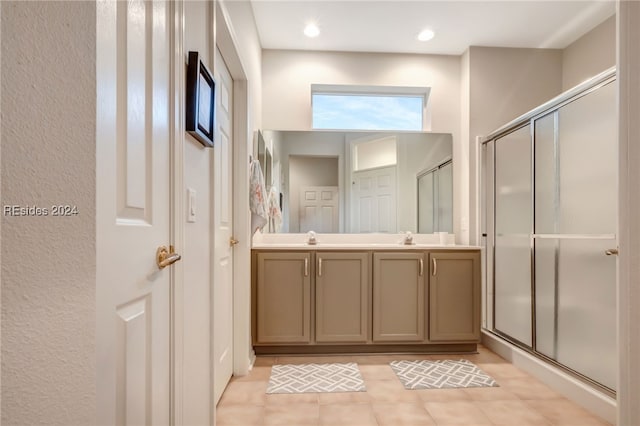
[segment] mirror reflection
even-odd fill
[[[417,132],[308,131],[290,131],[264,130],[256,134],[254,151],[264,174],[267,193],[273,189],[279,196],[282,220],[271,221],[261,230],[265,233],[304,233],[311,230],[323,233],[393,233],[409,231],[424,233],[453,230],[452,135],[443,133]]]

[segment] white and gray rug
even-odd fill
[[[362,392],[366,391],[362,377],[356,363],[332,363],[328,364],[273,365],[269,383],[266,394],[314,393],[335,392]]]
[[[494,379],[485,373],[472,363],[466,360],[440,360],[434,361],[421,360],[417,361],[394,361],[389,364],[406,389],[412,390],[421,389],[469,388],[470,387],[497,387],[498,385]]]

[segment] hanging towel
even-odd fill
[[[269,227],[269,231],[276,233],[280,231],[282,223],[282,214],[279,203],[279,193],[273,185],[269,191],[268,199],[268,203]]]
[[[266,191],[263,173],[261,170],[260,164],[257,160],[253,160],[250,169],[250,192],[249,196],[251,216],[251,224],[252,236],[258,229],[262,229],[268,221],[268,213],[266,201]]]

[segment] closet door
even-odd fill
[[[495,315],[494,329],[527,346],[532,347],[532,310],[531,287],[533,211],[532,198],[532,165],[531,129],[529,124],[495,141],[495,275],[494,279]]]

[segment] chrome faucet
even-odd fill
[[[316,233],[313,231],[309,231],[307,235],[308,237],[307,243],[310,245],[314,245],[317,244]]]
[[[407,231],[405,234],[403,242],[406,245],[412,245],[413,243],[413,236],[411,231]]]

